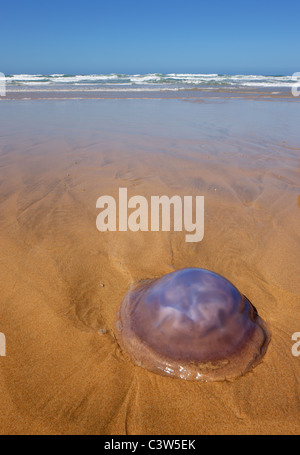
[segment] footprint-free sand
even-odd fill
[[[0,433],[5,434],[200,434],[299,433],[300,417],[300,358],[292,355],[292,334],[300,331],[300,232],[299,102],[295,99],[224,99],[211,96],[197,102],[181,99],[35,100],[0,100],[0,330],[6,337],[6,357],[0,357]],[[225,276],[251,301],[268,325],[272,337],[266,356],[253,371],[234,381],[209,383],[192,382],[160,376],[134,365],[121,350],[115,338],[115,324],[121,301],[131,284],[142,279],[154,278],[184,267],[204,267]],[[128,188],[128,196],[141,195],[150,200],[152,195],[200,195],[205,197],[205,232],[203,242],[187,244],[184,232],[99,232],[96,227],[96,201],[102,195],[118,196],[119,188]]]

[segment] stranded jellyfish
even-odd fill
[[[173,272],[158,279],[140,282],[129,290],[122,303],[119,315],[117,338],[122,349],[127,352],[136,364],[156,373],[188,380],[217,381],[235,378],[244,374],[260,362],[266,351],[269,340],[266,326],[249,300],[239,292],[235,286],[222,276],[207,270],[198,268],[188,268]]]

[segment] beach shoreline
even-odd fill
[[[113,87],[95,89],[90,87],[83,88],[50,88],[21,88],[15,89],[8,87],[5,97],[0,98],[0,101],[11,100],[68,100],[77,99],[81,100],[88,99],[182,99],[198,101],[210,101],[214,99],[252,99],[283,100],[297,102],[299,99],[293,96],[290,88],[243,88],[192,88],[188,89],[160,88],[147,87],[149,88],[138,87],[127,89],[121,88],[117,89]]]

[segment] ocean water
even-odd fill
[[[228,90],[251,88],[264,89],[268,88],[275,89],[290,88],[298,80],[292,75],[280,75],[276,76],[254,75],[232,75],[210,74],[180,74],[176,73],[164,74],[154,73],[152,74],[101,74],[79,75],[55,74],[47,75],[39,74],[31,75],[27,74],[9,75],[6,76],[7,89],[11,92],[18,91],[46,91],[86,91],[165,91],[198,90],[220,89],[225,88]]]

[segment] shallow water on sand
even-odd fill
[[[0,427],[2,433],[108,433],[150,434],[163,432],[167,434],[228,433],[295,433],[299,431],[300,415],[299,395],[300,360],[291,354],[292,334],[300,330],[298,315],[300,302],[299,272],[300,172],[299,162],[300,140],[298,101],[206,100],[202,103],[180,100],[153,100],[18,101],[1,102],[0,147],[0,330],[7,338],[7,357],[0,359]],[[200,267],[212,270],[226,277],[251,301],[271,329],[272,339],[264,361],[251,373],[234,382],[205,384],[193,383],[158,376],[128,362],[114,339],[116,317],[121,301],[131,284],[142,279],[151,279],[183,267]],[[119,187],[127,187],[129,197],[135,195],[203,195],[205,199],[205,234],[202,243],[185,243],[185,232],[98,232],[96,228],[96,199],[105,193],[117,198]]]

